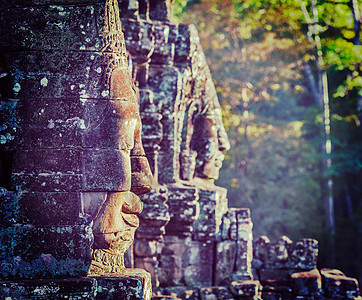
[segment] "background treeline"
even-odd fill
[[[196,25],[217,89],[224,114],[224,121],[232,147],[228,152],[217,184],[228,188],[228,196],[231,207],[251,207],[255,238],[265,233],[272,241],[285,234],[294,240],[304,237],[317,238],[320,243],[319,267],[337,267],[347,274],[361,279],[362,267],[362,137],[361,129],[362,85],[362,50],[360,44],[362,3],[357,0],[264,0],[208,0],[196,1],[178,0],[175,4],[175,15],[178,20]]]

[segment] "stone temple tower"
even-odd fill
[[[126,269],[123,256],[133,242],[135,231],[139,225],[138,215],[142,210],[142,203],[138,196],[148,192],[153,188],[153,179],[141,140],[142,125],[139,110],[139,95],[131,76],[131,65],[127,56],[117,0],[55,1],[42,0],[27,1],[18,0],[14,1],[2,1],[0,9],[1,27],[0,47],[1,55],[1,107],[3,123],[1,129],[1,171],[0,256],[0,276],[2,280],[13,280],[2,285],[1,296],[34,298],[39,292],[47,298],[95,295],[100,299],[111,297],[115,292],[119,297],[128,296],[151,298],[150,275],[143,270]],[[31,280],[24,285],[18,282],[23,279]],[[123,287],[118,291],[114,286]]]

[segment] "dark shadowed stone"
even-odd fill
[[[139,114],[135,113],[136,104],[129,101],[114,101],[110,100],[106,101],[100,100],[86,100],[85,105],[84,122],[85,126],[83,134],[83,146],[86,147],[130,150],[134,145],[129,145],[124,141],[129,141],[132,136],[132,143],[133,141],[133,133],[131,130],[127,130],[127,122],[120,122],[119,120],[123,118],[126,119],[139,119]]]
[[[171,99],[176,99],[179,91],[178,90],[181,82],[181,75],[179,71],[175,68],[156,65],[150,64],[149,73],[148,86],[150,90],[154,93],[154,102],[156,106],[161,105],[164,111],[172,114],[174,110],[174,100],[171,101]],[[173,130],[164,128],[165,134],[168,135],[173,136]],[[163,121],[166,121],[168,117],[167,114],[163,115]],[[165,128],[166,124],[162,122]]]
[[[322,278],[320,272],[316,269],[314,269],[314,270],[302,272],[294,273],[290,275],[291,286],[293,291],[293,294],[297,295],[306,296],[319,295],[321,291],[322,287]]]
[[[126,45],[127,45],[127,50],[131,53],[133,61],[142,63],[147,60],[150,54],[154,48],[154,43],[153,24],[144,20],[122,19],[122,22]]]
[[[233,273],[235,264],[236,256],[236,241],[223,241],[218,243],[217,241],[215,257],[216,255],[215,264],[215,270],[214,275],[215,279],[215,285],[219,285],[224,284],[229,281],[232,273]]]
[[[174,235],[180,235],[181,237],[190,236],[192,231],[192,225],[195,221],[198,214],[199,207],[199,203],[197,202],[198,196],[196,189],[192,188],[182,188],[170,187],[168,195],[168,201],[170,217],[171,217],[170,221],[166,227],[167,234]]]
[[[276,281],[280,283],[280,284],[284,284],[289,282],[290,272],[288,269],[259,269],[257,273],[258,275],[258,280],[264,285],[265,282],[272,281]]]
[[[139,215],[140,221],[140,226],[136,232],[136,238],[146,238],[155,239],[160,241],[165,232],[165,225],[169,222],[170,218],[168,207],[166,204],[167,196],[166,191],[159,191],[158,193],[154,192],[142,195],[140,198],[144,204],[143,208],[143,212]],[[155,233],[158,231],[158,234]]]
[[[265,262],[269,269],[286,268],[288,267],[289,256],[290,250],[292,246],[292,242],[288,237],[284,236],[281,236],[276,242],[268,244],[268,260]]]
[[[72,299],[76,300],[87,299],[98,300],[111,299],[134,300],[142,300],[151,298],[150,279],[146,272],[138,271],[139,274],[132,276],[125,275],[123,276],[74,278],[60,279],[43,279],[15,281],[4,281],[0,282],[0,295],[1,299],[55,299],[59,300],[64,299]]]
[[[97,281],[93,278],[78,278],[76,279],[40,279],[34,280],[12,281],[4,281],[0,282],[0,295],[1,299],[64,299],[68,298],[76,300],[85,299],[95,299],[94,296],[97,290]]]
[[[176,298],[176,296],[164,295],[156,295],[158,296],[154,296],[150,299],[155,300],[172,300],[170,299],[175,300],[181,300],[181,298]]]
[[[292,290],[290,287],[281,285],[282,284],[275,283],[275,286],[271,285],[264,285],[262,291],[262,299],[265,300],[278,300],[282,299],[285,300],[295,300],[297,296],[296,296],[292,294]],[[307,299],[307,297],[303,296],[299,296],[300,298],[298,299]],[[310,299],[313,300],[319,299],[320,298],[313,299],[315,298]]]
[[[104,5],[93,4],[95,5],[77,6],[58,6],[54,5],[36,6],[20,8],[13,8],[0,13],[2,18],[0,32],[3,37],[0,44],[1,48],[13,49],[18,50],[22,49],[37,50],[48,50],[59,49],[72,51],[87,50],[100,51],[102,47],[102,43],[97,24],[98,18],[103,18]]]
[[[13,172],[20,175],[23,174],[37,174],[41,175],[42,173],[51,174],[59,172],[62,174],[66,174],[71,175],[80,174],[81,170],[81,151],[74,149],[37,149],[35,150],[21,150],[16,152],[14,156]]]
[[[104,0],[3,0],[0,5],[0,9],[7,9],[15,7],[20,7],[25,6],[23,7],[29,6],[31,7],[35,5],[44,5],[48,4],[52,5],[56,5],[60,4],[65,5],[77,4],[86,3],[86,4],[93,3],[104,3]]]
[[[83,151],[84,166],[85,170],[83,171],[84,175],[84,185],[83,190],[88,191],[125,191],[130,189],[131,185],[131,178],[127,175],[131,173],[129,157],[124,151],[109,149],[90,149]]]
[[[21,149],[48,148],[76,147],[81,145],[81,134],[85,127],[83,114],[84,108],[79,100],[68,100],[40,99],[36,101],[32,99],[21,100],[17,106],[18,113],[22,120],[21,130],[17,135],[16,139],[13,143],[19,151]]]
[[[214,190],[199,189],[199,197],[200,213],[198,218],[195,222],[193,226],[193,238],[196,240],[206,240],[215,238],[221,224],[223,215],[227,212],[227,205],[226,190],[216,186]]]
[[[233,300],[234,298],[230,291],[229,292],[228,288],[220,286],[211,286],[209,287],[203,287],[200,289],[201,299],[210,300]]]
[[[149,0],[150,5],[149,14],[150,18],[153,20],[166,21],[170,21],[173,17],[173,1],[171,0]]]
[[[149,273],[143,270],[139,269],[134,269],[134,274],[116,274],[113,276],[104,276],[94,277],[97,281],[97,295],[95,299],[126,299],[139,300],[150,299],[152,294],[151,279]]]
[[[154,27],[155,43],[155,49],[151,57],[151,60],[153,64],[166,65],[170,64],[173,60],[174,56],[174,49],[173,44],[169,43],[168,42],[169,30],[169,26],[159,25],[155,25]]]
[[[9,151],[14,150],[18,137],[20,130],[19,123],[20,121],[17,109],[18,105],[18,99],[6,99],[2,98],[0,102],[0,124],[1,122],[0,131],[0,151]]]
[[[164,238],[164,246],[161,253],[162,260],[160,261],[159,270],[159,276],[160,286],[163,287],[185,285],[184,272],[188,259],[188,255],[191,243],[191,238],[180,238],[176,236],[170,236],[166,235]]]
[[[185,282],[187,286],[207,286],[212,285],[213,270],[213,266],[211,258],[214,257],[214,243],[210,241],[204,242],[196,241],[192,241],[188,250],[187,258],[188,266],[184,269]]]
[[[359,287],[357,279],[348,277],[342,272],[338,270],[332,269],[322,269],[321,272],[323,285],[323,289],[327,297],[335,299],[354,299],[359,296]]]
[[[78,217],[83,214],[82,210],[82,206],[80,193],[67,193],[45,192],[30,192],[28,193],[21,193],[19,197],[19,222],[24,224],[43,225],[55,225],[59,224],[66,225],[73,225],[82,221]]]
[[[91,228],[89,225],[90,220],[84,220],[88,225],[72,225],[40,226],[26,225],[9,227],[0,231],[0,243],[1,247],[0,256],[0,276],[4,278],[11,278],[60,277],[72,277],[85,276],[88,271],[91,258],[91,246],[93,243],[93,236]]]
[[[126,101],[112,100],[74,99],[37,99],[27,99],[18,104],[18,112],[23,120],[21,133],[17,135],[17,140],[12,143],[17,143],[17,149],[45,148],[84,147],[122,149],[129,149],[133,146],[122,142],[130,135],[130,131],[125,128],[125,124],[120,124],[119,119],[124,117],[129,118],[139,118],[139,115],[134,113],[135,104]]]
[[[122,191],[129,190],[131,186],[131,178],[126,175],[131,173],[130,166],[130,160],[127,151],[108,149],[86,149],[82,150],[74,149],[39,149],[35,150],[28,150],[18,151],[15,155],[15,160],[13,172],[13,184],[14,188],[19,188],[23,191],[64,191]],[[114,171],[109,172],[110,168]]]
[[[290,258],[290,267],[292,268],[304,270],[311,270],[316,268],[318,255],[318,241],[314,239],[303,239],[293,244],[291,251]]]
[[[243,298],[252,299],[261,299],[261,293],[262,287],[259,282],[260,281],[250,280],[244,280],[242,281],[234,281],[230,283],[230,290],[233,295],[239,299],[245,299]]]
[[[192,44],[190,39],[191,33],[190,31],[194,29],[194,25],[179,24],[178,29],[178,33],[177,38],[175,44],[175,57],[174,61],[175,65],[179,66],[177,65],[183,66],[189,64],[191,59],[190,55],[194,51],[193,47],[195,47],[193,42]]]
[[[172,287],[167,287],[163,289],[161,289],[162,293],[162,295],[173,297],[172,299],[194,300],[198,300],[201,299],[200,291],[197,287],[181,286],[176,286]]]
[[[14,157],[13,172],[12,176],[13,184],[13,188],[24,191],[79,191],[82,185],[81,162],[81,153],[79,150],[71,149],[38,149],[36,150],[21,150],[15,153]]]
[[[19,198],[17,193],[15,192],[9,191],[4,188],[0,187],[0,227],[3,228],[10,226],[19,222],[19,209],[18,204]]]

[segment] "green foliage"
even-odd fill
[[[230,206],[250,207],[254,224],[254,236],[265,234],[274,239],[287,234],[294,240],[303,237],[312,237],[320,240],[322,252],[328,253],[328,236],[325,230],[324,197],[326,193],[324,182],[329,175],[333,177],[337,224],[337,254],[338,262],[355,276],[359,276],[356,269],[351,265],[359,263],[342,255],[357,249],[350,240],[362,241],[356,222],[362,223],[360,197],[362,190],[360,184],[362,177],[362,142],[360,109],[362,93],[361,61],[362,49],[359,43],[361,32],[356,31],[356,25],[360,24],[356,18],[356,10],[352,13],[351,1],[316,1],[319,23],[309,25],[301,8],[302,1],[286,0],[229,0],[224,1],[204,0],[197,2],[193,1],[183,2],[180,18],[184,23],[195,23],[214,79],[224,115],[224,122],[232,146],[226,156],[218,184],[227,187]],[[320,35],[323,63],[328,75],[331,111],[332,167],[327,174],[323,164],[326,158],[322,150],[324,144],[323,125],[323,108],[316,101],[316,92],[318,92],[316,44],[311,40],[311,31]],[[311,78],[306,75],[306,65],[309,65],[316,88],[311,87]],[[327,264],[327,255],[321,254],[320,266],[334,267]],[[311,2],[305,0],[306,8],[313,20]],[[351,209],[347,209],[347,193],[350,199]],[[349,245],[348,251],[340,245]],[[355,228],[346,234],[347,228]],[[362,13],[362,2],[358,9]]]

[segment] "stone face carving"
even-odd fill
[[[135,231],[139,225],[138,215],[142,212],[142,203],[138,196],[153,189],[153,178],[141,141],[142,126],[139,110],[139,94],[131,76],[131,65],[127,56],[117,0],[91,1],[58,1],[56,6],[46,0],[36,3],[18,0],[5,5],[1,4],[0,49],[11,83],[11,90],[7,93],[1,91],[1,108],[5,107],[12,117],[17,116],[16,131],[9,140],[2,144],[0,150],[11,158],[12,164],[8,176],[11,182],[1,194],[4,208],[0,218],[5,221],[9,215],[12,221],[1,222],[0,236],[1,240],[0,271],[3,278],[102,275],[112,273],[131,274],[125,268],[123,256],[133,242]],[[141,274],[145,281],[149,280],[149,275]]]
[[[107,53],[110,58],[109,67],[114,70],[106,70],[110,98],[118,101],[113,112],[119,114],[116,133],[112,138],[117,139],[121,162],[120,167],[124,173],[123,180],[119,182],[114,192],[92,193],[83,193],[84,205],[84,210],[94,218],[93,230],[95,242],[93,246],[93,259],[88,275],[102,275],[112,273],[120,273],[125,269],[123,255],[133,243],[135,232],[139,225],[139,220],[137,215],[141,213],[143,205],[138,196],[148,192],[153,188],[152,176],[142,144],[141,135],[142,127],[139,112],[139,98],[128,68],[126,56],[126,51],[117,1],[107,1],[104,20],[105,24],[102,31],[103,37],[103,51]]]
[[[191,150],[196,152],[195,177],[214,180],[218,179],[221,166],[224,159],[224,154],[230,147],[226,132],[222,122],[221,111],[214,86],[211,80],[211,74],[210,77],[206,79],[205,87],[206,99],[204,107],[200,107],[201,112],[195,112],[192,118],[192,121],[194,129],[191,140]],[[181,168],[185,167],[181,163]]]

